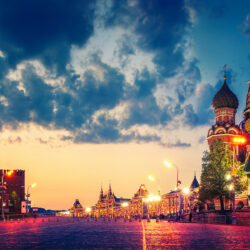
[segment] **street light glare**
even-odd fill
[[[229,174],[226,175],[226,180],[230,180],[231,179],[231,175]]]
[[[165,161],[164,159],[163,164],[169,168],[173,167],[172,166],[172,164],[166,160]]]
[[[11,176],[14,171],[12,170],[7,172],[7,176]]]
[[[122,205],[122,207],[128,207],[129,203],[128,205],[128,202],[123,202]]]
[[[188,187],[184,188],[183,189],[183,193],[185,194],[189,194],[190,191]]]
[[[88,213],[91,212],[91,208],[86,208],[86,210],[84,210]]]
[[[233,190],[233,185],[230,185],[229,188],[230,191]]]
[[[149,194],[148,198],[143,200],[146,202],[160,201],[161,200],[161,196],[159,195],[157,195]]]
[[[234,143],[239,144],[245,144],[246,142],[246,138],[244,137],[234,137],[233,140]]]
[[[37,183],[34,183],[30,186],[33,188],[37,186]]]
[[[151,175],[150,176],[149,174],[148,179],[153,182],[155,181],[155,178]]]

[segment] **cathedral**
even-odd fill
[[[231,91],[227,84],[227,78],[225,73],[224,79],[224,83],[220,90],[216,94],[213,99],[212,104],[214,110],[215,116],[215,124],[210,128],[208,132],[207,139],[209,147],[215,139],[220,139],[227,144],[228,144],[231,149],[235,151],[236,156],[238,160],[244,163],[244,169],[246,173],[248,181],[248,189],[244,192],[236,197],[236,204],[240,203],[247,208],[249,206],[250,188],[249,190],[250,182],[250,117],[250,81],[248,82],[249,86],[246,101],[246,107],[243,114],[244,118],[242,122],[241,121],[239,125],[235,123],[235,117],[239,103],[237,96]],[[238,138],[244,138],[241,144],[236,144],[235,141]]]

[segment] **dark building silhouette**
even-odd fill
[[[21,208],[22,202],[25,202],[25,171],[23,170],[13,170],[11,175],[9,177],[7,173],[11,170],[0,170],[0,182],[2,182],[2,177],[3,173],[4,173],[3,183],[4,189],[4,199],[3,197],[4,205],[4,210],[5,212],[16,213],[21,213]],[[2,193],[0,189],[1,198],[2,200]],[[1,207],[0,205],[0,209],[1,211]]]

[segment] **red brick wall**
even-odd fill
[[[11,176],[4,176],[4,184],[5,182],[7,188],[5,192],[4,199],[5,203],[6,201],[6,207],[4,208],[8,208],[11,212],[17,213],[20,213],[21,211],[21,202],[24,201],[25,201],[25,171],[23,170],[14,170],[14,171]],[[16,192],[18,199],[18,203],[16,208],[14,210],[13,206],[8,206],[10,205],[11,195],[14,191]],[[2,178],[2,170],[0,170],[0,182]],[[5,172],[10,170],[4,170]]]

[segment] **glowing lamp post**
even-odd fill
[[[179,191],[178,190],[178,185],[181,183],[178,177],[179,173],[179,170],[177,165],[175,164],[173,164],[165,160],[164,162],[163,160],[163,163],[166,167],[171,168],[171,167],[175,167],[177,172],[177,180],[176,191]],[[176,217],[177,215],[177,204],[178,196],[177,192],[176,193]]]
[[[86,214],[87,213],[90,213],[91,212],[91,208],[89,207],[85,209]]]
[[[175,167],[177,172],[177,186],[176,186],[178,190],[178,185],[180,184],[179,177],[178,179],[179,171],[178,166],[175,164],[173,164],[165,160],[164,162],[163,160],[163,164],[167,167],[170,168]]]
[[[11,177],[14,172],[13,170],[7,171],[5,172],[3,169],[2,171],[1,186],[1,205],[2,213],[2,217],[3,221],[5,219],[4,212],[4,190],[6,187],[4,185],[4,178],[5,180],[4,176],[6,175],[6,177]]]
[[[236,153],[236,158],[238,154],[238,146],[240,145],[244,145],[247,143],[247,139],[245,137],[241,136],[235,136],[232,141],[233,149],[233,159],[232,174],[232,183],[229,187],[229,191],[230,189],[232,191],[233,201],[233,209],[232,220],[232,224],[236,224],[237,223],[236,219],[235,208],[235,183],[238,176],[236,176],[235,169],[235,149],[237,150]],[[227,180],[230,180],[231,178],[230,174],[229,176],[228,174],[226,177]],[[236,159],[237,161],[237,158]]]
[[[28,213],[28,207],[29,203],[30,191],[29,193],[30,188],[34,188],[38,185],[36,183],[32,183],[34,184],[29,185],[27,189],[26,198],[26,213]]]

